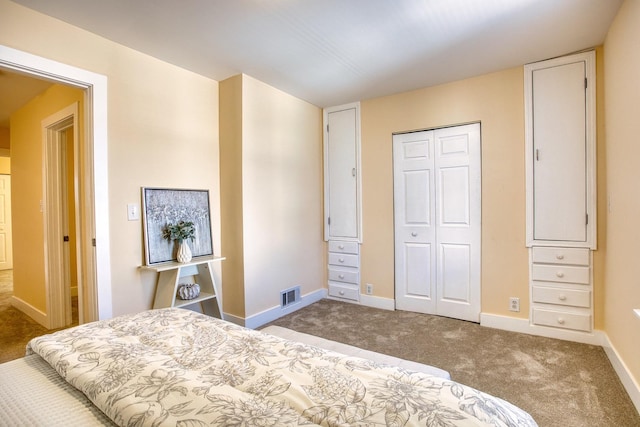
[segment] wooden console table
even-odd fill
[[[213,276],[213,263],[223,261],[225,257],[206,256],[195,258],[186,263],[167,262],[150,265],[141,266],[142,269],[156,271],[158,275],[153,308],[178,307],[184,307],[199,303],[203,313],[215,317],[222,319],[222,293]],[[181,278],[193,276],[193,281],[183,283],[197,283],[201,289],[199,297],[188,300],[182,300],[177,296],[178,288],[181,283]]]

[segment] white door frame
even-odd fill
[[[42,120],[42,147],[44,171],[43,176],[44,200],[45,272],[45,285],[47,296],[47,315],[50,329],[59,328],[69,325],[72,321],[71,295],[69,284],[69,245],[64,243],[64,236],[68,234],[68,219],[70,214],[76,218],[74,236],[80,236],[82,219],[77,208],[78,197],[79,169],[75,160],[73,169],[74,185],[71,196],[76,198],[75,212],[68,212],[68,204],[66,152],[66,138],[64,133],[68,128],[73,127],[74,141],[78,141],[78,104],[77,102]],[[78,271],[78,301],[84,301],[83,297],[82,274]],[[84,323],[84,304],[78,303],[79,323]],[[79,144],[74,144],[74,159],[78,158]],[[76,253],[80,252],[81,248],[77,246]],[[79,238],[73,241],[78,244]]]
[[[20,73],[74,87],[84,89],[84,112],[85,122],[83,139],[85,144],[84,156],[78,162],[86,173],[83,179],[87,184],[80,198],[79,208],[84,222],[82,233],[78,237],[81,250],[78,254],[86,290],[84,321],[112,318],[112,299],[110,263],[108,180],[107,147],[107,77],[102,75],[14,49],[0,44],[0,68],[6,68]]]

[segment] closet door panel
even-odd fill
[[[586,142],[585,87],[585,62],[578,62],[541,69],[533,72],[533,111],[534,159],[533,163],[534,177],[534,239],[539,240],[584,242],[587,240],[586,216],[587,210]]]
[[[328,114],[328,158],[328,215],[329,219],[330,239],[343,238],[358,238],[357,175],[356,115],[356,109],[347,109],[340,111],[332,112]]]

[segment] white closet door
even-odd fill
[[[394,189],[396,292],[396,308],[406,310],[440,315],[478,322],[480,310],[480,217],[481,182],[480,159],[480,124],[473,124],[427,131],[394,135],[393,140],[394,164]]]
[[[587,190],[585,85],[586,67],[584,60],[533,71],[533,133],[534,137],[533,182],[534,240],[587,242]]]
[[[481,183],[480,124],[467,125],[440,129],[436,130],[435,147],[437,169],[436,180],[437,220],[436,241],[438,250],[437,259],[437,314],[455,318],[478,322],[480,313],[481,207]]]
[[[327,113],[326,147],[325,148],[327,157],[325,170],[326,176],[325,187],[327,226],[326,238],[330,240],[337,239],[355,239],[359,238],[358,185],[358,130],[357,109],[353,107]]]
[[[402,310],[427,313],[435,313],[436,309],[435,284],[436,274],[435,208],[433,192],[434,188],[434,164],[433,151],[434,131],[425,131],[393,135],[394,176],[395,244],[396,308]]]

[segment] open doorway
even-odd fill
[[[84,301],[83,283],[78,279],[83,276],[78,270],[77,260],[79,228],[82,222],[76,202],[79,198],[78,180],[80,173],[76,160],[79,151],[77,142],[78,116],[78,104],[75,103],[42,120],[43,145],[45,173],[44,178],[45,244],[46,276],[48,291],[47,309],[50,320],[49,328],[59,328],[78,323],[80,319],[84,319],[84,304],[77,305],[77,301]]]
[[[80,304],[82,311],[80,323],[99,319],[110,318],[112,314],[109,238],[107,163],[107,122],[106,118],[107,106],[106,77],[88,71],[33,55],[0,45],[0,68],[82,89],[84,94],[84,126],[82,133],[85,146],[81,156],[77,157],[78,167],[82,172],[80,178],[84,186],[78,193],[77,208],[82,223],[76,226],[78,233],[77,254],[79,279],[85,284]],[[55,292],[47,292],[47,299],[56,298]],[[45,313],[44,324],[49,322],[49,313]],[[47,301],[48,308],[52,301]]]

